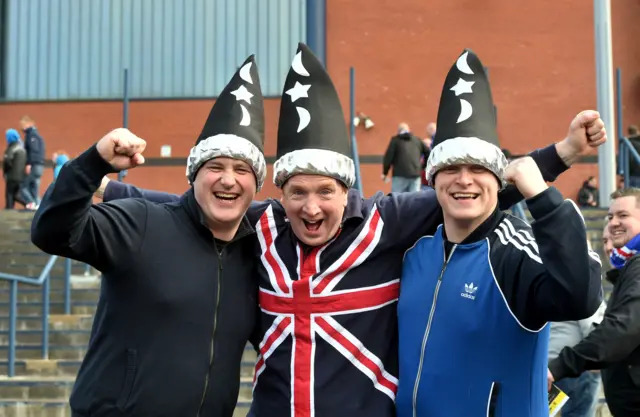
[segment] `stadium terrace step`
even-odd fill
[[[87,345],[90,337],[90,332],[85,330],[49,330],[49,343],[55,345]],[[42,344],[42,330],[24,330],[22,331],[16,331],[16,340],[17,344]],[[0,331],[0,346],[8,345],[9,341],[9,331]]]
[[[34,303],[18,303],[17,310],[19,316],[41,316],[43,307],[41,302],[36,302]],[[73,304],[71,307],[72,314],[93,314],[95,311],[97,302],[79,302]],[[49,302],[49,310],[50,314],[64,314],[64,302]],[[0,302],[0,316],[9,316],[10,304],[7,302]]]
[[[100,292],[98,289],[71,289],[71,303],[87,303],[92,302],[97,304],[99,298]],[[43,294],[42,287],[32,287],[20,288],[19,287],[17,295],[18,303],[41,303]],[[51,288],[49,294],[49,298],[50,302],[63,302],[65,294],[62,288]],[[0,288],[0,304],[9,302],[10,295],[9,290]]]
[[[49,315],[49,325],[50,330],[90,330],[93,322],[93,315]],[[30,330],[42,330],[42,316],[18,316],[16,320],[17,326],[17,331]],[[8,315],[2,315],[0,318],[0,331],[9,331],[9,319]]]
[[[0,415],[8,417],[71,417],[68,401],[74,382],[74,377],[54,376],[50,377],[36,376],[22,376],[11,378],[0,376]],[[252,378],[241,378],[240,391],[234,417],[243,417],[247,415],[251,400]]]
[[[73,345],[65,344],[57,344],[50,342],[48,346],[48,358],[43,358],[43,349],[41,343],[20,343],[16,344],[16,359],[22,361],[36,359],[62,360],[65,361],[81,361],[86,354],[88,345],[86,343]],[[242,376],[251,376],[253,375],[256,358],[256,354],[251,346],[247,345],[243,353],[241,370]],[[8,344],[0,345],[0,361],[8,361]]]
[[[82,362],[81,360],[64,360],[42,359],[21,359],[14,362],[15,370],[16,376],[67,376],[75,378]],[[4,358],[0,362],[0,375],[4,376],[8,375],[8,361]]]

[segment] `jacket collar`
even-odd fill
[[[608,271],[607,271],[605,275],[607,280],[612,284],[615,286],[619,278],[621,270],[614,268]]]
[[[474,243],[483,239],[487,237],[494,230],[495,230],[505,216],[503,212],[502,212],[497,205],[493,213],[468,236],[459,244],[463,244],[461,245]],[[444,225],[444,223],[442,227],[442,232],[444,240],[448,242]]]
[[[363,210],[364,201],[359,191],[351,188],[348,192],[347,201],[347,205],[344,212],[343,217],[343,223],[353,218],[364,219]]]
[[[204,215],[199,205],[196,200],[193,187],[192,187],[180,197],[180,204],[185,210],[189,217],[199,229],[199,231],[209,238],[212,238],[212,233],[206,223]],[[231,242],[236,241],[255,232],[248,219],[245,213],[237,231]]]

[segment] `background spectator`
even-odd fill
[[[52,157],[52,161],[54,165],[54,180],[57,179],[60,170],[65,163],[69,161],[69,157],[65,151],[61,150],[60,150],[56,152],[55,151]]]
[[[629,184],[624,184],[628,187],[640,187],[640,166],[634,157],[630,153],[629,158]],[[638,127],[635,125],[630,125],[628,128],[628,132],[627,136],[632,145],[639,154],[640,152],[640,135]]]
[[[423,141],[410,132],[409,127],[406,123],[401,123],[398,128],[398,134],[392,137],[383,159],[383,180],[387,183],[389,170],[393,167],[392,184],[392,192],[410,192],[420,190],[421,178],[429,154],[429,150]]]
[[[24,140],[27,160],[25,172],[26,176],[22,185],[22,193],[24,200],[37,206],[39,202],[39,193],[40,181],[44,170],[45,154],[45,144],[43,139],[35,127],[35,121],[30,117],[25,115],[20,119],[20,123],[25,135]]]
[[[16,201],[26,206],[20,195],[20,187],[25,175],[26,153],[21,142],[19,133],[14,129],[7,129],[6,136],[7,146],[3,158],[3,175],[5,182],[5,205],[6,209],[14,209]]]
[[[578,193],[578,205],[582,207],[597,207],[599,203],[599,194],[597,186],[597,180],[595,176],[590,176],[583,184],[581,188]]]

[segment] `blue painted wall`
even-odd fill
[[[130,98],[162,98],[213,97],[220,92],[236,69],[249,54],[255,52],[265,96],[279,96],[288,69],[298,41],[306,41],[306,0],[8,0],[8,47],[6,58],[7,100],[121,99],[123,92],[123,68],[129,68]]]

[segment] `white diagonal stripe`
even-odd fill
[[[278,235],[277,229],[273,215],[273,210],[271,205],[269,205],[255,226],[261,249],[261,255],[260,259],[267,272],[274,291],[280,295],[286,295],[278,286],[276,274],[272,266],[265,257],[268,250],[275,260],[279,271],[281,272],[284,278],[285,284],[291,294],[292,282],[288,270],[285,266],[277,251],[276,244],[276,239]],[[261,224],[261,220],[262,216],[266,216],[272,240],[271,246],[267,247],[266,241]]]
[[[499,227],[495,229],[495,232],[498,236],[502,244],[506,246],[510,243],[516,248],[520,250],[525,252],[531,259],[541,264],[542,264],[541,258],[535,253],[529,245],[523,245],[509,234],[508,229]]]
[[[312,330],[319,335],[329,343],[358,369],[366,375],[373,383],[375,388],[382,392],[391,398],[391,400],[395,400],[395,393],[379,383],[374,373],[357,359],[341,344],[322,329],[315,321],[315,316],[312,322]],[[390,381],[397,386],[399,380],[387,372],[384,368],[382,361],[364,346],[363,343],[331,317],[323,315],[313,315],[321,317],[342,336],[346,338],[351,343],[366,357],[379,368],[382,376]]]
[[[357,237],[349,246],[340,258],[339,258],[312,282],[312,288],[316,287],[329,275],[333,273],[342,266],[347,259],[366,237],[370,230],[370,225],[374,216],[377,212],[377,206],[374,205],[372,210],[364,226]],[[341,273],[335,276],[332,280],[321,292],[324,294],[330,293],[350,270],[362,264],[370,255],[376,247],[380,239],[384,224],[384,220],[380,217],[374,231],[374,236],[370,243],[350,267]]]

